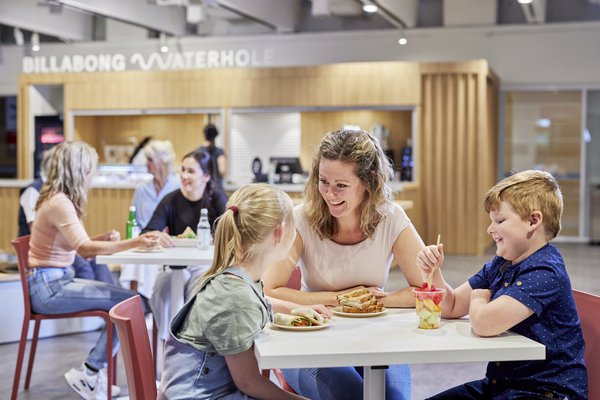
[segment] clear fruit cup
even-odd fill
[[[413,290],[416,301],[416,311],[418,318],[418,327],[422,329],[437,329],[440,327],[442,307],[441,303],[446,290],[442,288],[417,288]]]

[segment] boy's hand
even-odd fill
[[[438,245],[431,245],[427,246],[419,252],[417,256],[416,263],[417,267],[427,274],[429,274],[432,268],[436,267],[437,268],[441,267],[444,261],[443,243]]]

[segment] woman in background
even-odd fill
[[[209,222],[214,232],[214,221],[224,212],[227,201],[227,197],[220,187],[212,182],[210,156],[206,152],[198,150],[187,154],[183,157],[181,169],[181,187],[165,196],[158,205],[152,217],[142,232],[160,231],[160,244],[165,247],[173,247],[173,242],[170,237],[183,233],[188,227],[195,231],[199,221],[201,209],[207,208]],[[168,323],[172,316],[170,312],[171,286],[171,272],[170,268],[159,273],[155,283],[151,300],[151,305],[156,323],[159,329],[159,337],[165,341],[168,336]],[[186,296],[195,281],[206,271],[208,265],[203,266],[190,266],[184,270],[186,285]]]
[[[162,198],[169,193],[179,188],[179,180],[173,173],[173,164],[175,157],[172,143],[167,140],[152,140],[142,149],[145,155],[147,170],[153,176],[152,180],[144,183],[136,188],[132,204],[136,209],[136,219],[140,227],[145,227],[149,221]],[[123,264],[119,280],[122,286],[137,291],[146,297],[150,299],[156,278],[161,268],[159,265],[145,265]]]
[[[223,179],[227,173],[227,166],[225,153],[222,148],[216,146],[215,141],[216,138],[219,134],[217,127],[210,123],[204,128],[205,143],[197,149],[205,151],[210,155],[211,161],[211,173],[213,181],[219,186],[223,188]]]
[[[113,306],[136,294],[131,291],[102,282],[74,278],[74,272],[71,267],[77,252],[88,259],[100,254],[109,254],[134,248],[151,248],[158,244],[158,234],[148,233],[131,240],[119,240],[118,232],[114,231],[93,238],[89,237],[81,221],[83,216],[91,181],[96,170],[98,157],[95,150],[84,142],[60,143],[52,153],[48,178],[42,187],[36,208],[36,217],[30,240],[29,263],[33,271],[28,278],[32,311],[43,314],[69,313],[90,310],[110,310]],[[105,369],[107,340],[105,327],[96,344],[80,367],[69,370],[65,375],[66,383],[84,399],[107,397],[107,382]],[[113,355],[118,347],[118,339],[115,329]],[[118,396],[119,388],[113,387],[112,394]]]

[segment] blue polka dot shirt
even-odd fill
[[[527,337],[546,346],[546,360],[503,362],[492,362],[488,364],[486,376],[494,389],[504,397],[513,389],[517,391],[525,390],[543,394],[550,392],[566,396],[570,399],[586,399],[588,390],[587,373],[584,364],[584,339],[572,292],[571,284],[560,251],[549,243],[518,264],[514,265],[501,257],[496,257],[468,281],[472,289],[490,289],[491,301],[503,295],[513,297],[535,313],[509,330]]]

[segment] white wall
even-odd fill
[[[504,86],[576,86],[585,85],[600,86],[600,23],[592,23],[509,26],[482,28],[451,28],[417,29],[408,31],[409,44],[403,47],[397,44],[398,32],[389,30],[339,33],[331,33],[209,38],[181,38],[179,47],[183,51],[238,49],[258,50],[273,49],[272,66],[294,66],[367,61],[450,61],[476,59],[487,59],[498,74]],[[158,39],[124,43],[110,42],[97,42],[70,44],[43,44],[41,51],[36,54],[45,56],[72,54],[102,54],[121,53],[127,56],[137,52],[147,54],[158,51]],[[0,47],[0,95],[17,94],[17,77],[21,69],[22,49],[15,46]]]

